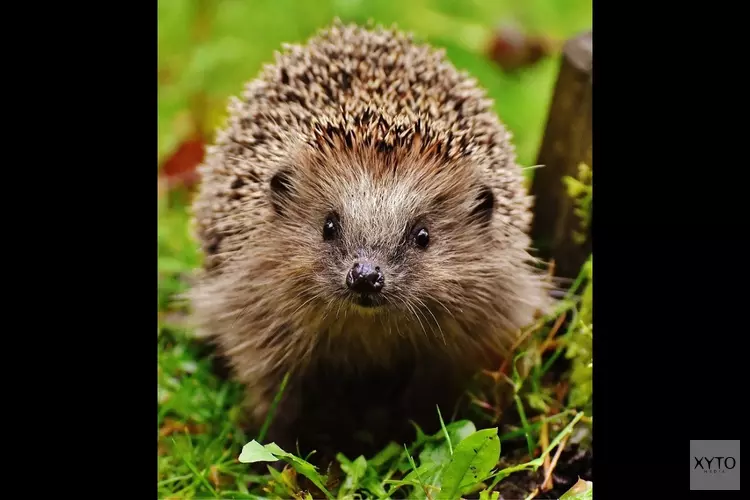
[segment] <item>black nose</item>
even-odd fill
[[[348,272],[346,278],[346,283],[349,289],[355,292],[364,293],[375,293],[380,292],[384,284],[384,277],[378,266],[373,266],[369,263],[355,263]]]

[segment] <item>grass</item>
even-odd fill
[[[414,442],[393,444],[374,457],[338,457],[341,473],[309,469],[302,457],[284,454],[293,450],[268,449],[261,436],[245,436],[238,425],[242,388],[213,374],[211,352],[191,339],[185,323],[186,309],[175,297],[186,288],[189,275],[200,263],[200,256],[189,234],[186,196],[178,191],[160,195],[158,219],[158,447],[158,498],[305,498],[307,494],[324,497],[316,481],[333,497],[442,498],[447,489],[490,500],[492,491],[532,469],[546,476],[559,458],[558,452],[578,439],[591,422],[591,283],[582,279],[577,290],[561,303],[560,310],[531,333],[533,369],[525,380],[511,366],[485,377],[499,384],[514,384],[516,397],[513,412],[498,413],[491,392],[471,393],[476,419],[454,422],[443,420],[450,412],[445,408],[441,413],[442,430],[430,437],[415,429]],[[159,161],[164,159],[198,128],[209,135],[222,118],[226,97],[239,92],[244,81],[253,76],[283,42],[300,42],[337,15],[347,20],[394,23],[445,49],[453,63],[474,75],[496,101],[497,111],[513,132],[522,165],[533,165],[541,136],[557,65],[552,59],[517,75],[506,75],[482,54],[482,47],[495,23],[511,15],[536,31],[564,39],[591,25],[590,1],[537,0],[520,2],[476,1],[322,1],[159,0]],[[287,468],[258,475],[239,459],[245,446],[255,441],[246,451],[259,448],[288,464]],[[475,480],[465,475],[472,466],[481,472]],[[590,265],[582,270],[581,278],[590,277]]]

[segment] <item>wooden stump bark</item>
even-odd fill
[[[580,219],[576,213],[574,201],[568,193],[564,180],[565,176],[578,177],[579,163],[586,163],[593,171],[592,158],[592,33],[589,31],[565,42],[560,67],[537,164],[543,166],[535,171],[531,191],[535,198],[534,217],[531,234],[541,258],[555,260],[555,275],[568,278],[575,278],[591,252],[590,228],[586,230],[584,243],[574,242],[574,232],[581,231]]]

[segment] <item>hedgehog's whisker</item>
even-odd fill
[[[440,324],[434,314],[431,310],[419,297],[415,298],[432,317],[435,324],[437,326],[444,344],[448,345],[447,344],[444,333]],[[434,328],[432,331],[434,332]]]
[[[381,324],[385,329],[387,327],[389,336],[392,335],[392,325],[391,316],[390,312],[389,307],[385,307],[383,315],[379,313]],[[383,297],[384,302],[389,306],[393,304],[392,303],[386,294]]]
[[[339,303],[339,305],[337,309],[336,315],[336,319],[338,320],[340,311],[343,304],[344,304],[344,300],[343,299],[338,301]]]
[[[404,300],[404,304],[409,310],[419,323],[422,329],[424,335],[427,337],[427,333],[425,328],[420,318],[416,312],[415,309],[408,298],[407,300]]]
[[[321,292],[317,292],[311,297],[300,305],[290,316],[294,316],[298,311],[311,302],[316,299],[323,295],[322,294]],[[301,292],[299,295],[298,293],[298,297],[302,295]]]
[[[403,295],[400,293],[394,293],[394,298],[399,302],[393,304],[400,306],[399,308],[406,314],[405,319],[412,321],[411,316],[414,316],[414,312],[410,305],[408,297]],[[396,322],[397,329],[400,335],[404,337],[399,327],[399,321]],[[408,334],[407,337],[412,338]]]
[[[378,319],[380,324],[384,331],[387,330],[387,327],[384,321],[384,315],[380,314],[378,314]]]
[[[435,296],[428,294],[427,296],[428,300],[432,301],[436,303],[442,307],[454,320],[456,318],[453,314],[444,303],[435,297]]]
[[[400,330],[400,326],[399,315],[396,315],[396,316],[392,322],[395,323],[396,329],[399,336],[399,337],[404,338],[403,334]],[[392,303],[396,307],[398,304],[394,303],[396,302],[391,301],[391,305]],[[394,297],[397,298],[399,297]]]
[[[323,314],[321,317],[320,322],[324,322],[328,315],[330,311],[332,306],[335,302],[333,298],[329,297],[326,301],[326,304],[324,309],[323,310]]]

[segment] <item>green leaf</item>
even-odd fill
[[[297,494],[297,488],[293,476],[289,473],[293,470],[285,468],[282,472],[275,470],[272,466],[267,466],[269,473],[276,483],[275,489],[279,489],[289,496],[293,496]]]
[[[414,481],[418,482],[421,479],[427,476],[431,476],[436,470],[440,468],[442,464],[430,463],[424,463],[417,467],[407,474],[402,480],[407,482]]]
[[[479,496],[479,500],[498,500],[499,496],[499,492],[495,491],[493,492],[489,492],[489,490],[484,490],[482,491],[481,491]]]
[[[440,481],[441,493],[440,498],[454,499],[459,498],[463,490],[476,484],[484,479],[498,462],[500,455],[500,444],[497,427],[476,432],[463,440],[455,448],[451,462],[445,467]]]
[[[585,186],[582,182],[575,178],[568,176],[566,176],[562,178],[566,186],[568,194],[571,197],[576,198],[583,194],[585,190]]]
[[[324,480],[318,473],[315,467],[308,462],[285,451],[274,443],[263,446],[254,440],[244,445],[238,461],[245,463],[250,463],[262,461],[270,462],[283,459],[299,473],[305,476],[329,498],[333,498],[323,485]]]
[[[361,483],[364,488],[369,491],[373,494],[378,498],[387,498],[388,494],[381,483],[377,473],[372,467],[368,467],[367,472]]]
[[[447,432],[454,447],[455,446],[467,437],[475,433],[476,429],[474,423],[469,420],[458,420],[445,426]],[[440,431],[438,434],[443,435]]]
[[[441,430],[435,433],[425,445],[419,456],[420,463],[424,464],[429,462],[437,464],[443,464],[448,463],[452,455],[449,443],[445,438],[446,432],[451,444],[455,446],[467,437],[476,432],[476,428],[473,422],[466,420],[462,420],[451,423],[445,426],[445,430]]]
[[[537,393],[530,393],[525,396],[530,407],[536,410],[543,412],[548,412],[549,408],[544,399],[542,395]]]
[[[274,462],[280,459],[271,453],[259,443],[254,440],[243,446],[239,459],[240,463],[270,462]]]
[[[503,469],[499,471],[494,475],[494,479],[490,486],[489,490],[490,489],[494,488],[497,484],[511,474],[517,472],[531,470],[536,470],[542,462],[537,459],[532,460],[532,461],[508,467]]]
[[[591,500],[593,497],[593,483],[589,481],[585,481],[579,478],[577,482],[565,493],[560,498],[560,500]]]
[[[269,473],[273,479],[277,481],[278,483],[283,485],[285,483],[284,479],[279,471],[270,466],[267,466]]]
[[[339,496],[340,498],[345,493],[355,492],[359,486],[361,480],[364,478],[368,468],[368,464],[364,456],[359,456],[355,461],[349,461],[345,455],[338,453],[337,458],[341,465],[341,469],[347,476],[342,486]]]
[[[271,444],[265,445],[265,449],[275,455],[284,459],[299,473],[305,476],[329,498],[333,498],[324,486],[324,478],[319,474],[314,466],[308,462],[292,454],[285,451],[274,443],[269,443]]]
[[[446,439],[451,456],[453,453],[451,438],[447,430],[440,411],[439,407],[438,405],[437,410],[442,430]]]
[[[441,466],[450,462],[452,456],[447,441],[444,441],[440,443],[427,443],[419,456],[420,463],[420,467],[427,465],[432,465]]]
[[[419,455],[420,467],[418,467],[419,475],[424,483],[430,485],[436,485],[442,473],[444,466],[450,462],[452,457],[451,445],[456,446],[467,437],[476,432],[476,428],[472,421],[466,420],[460,420],[444,426],[441,430],[429,437],[422,450]],[[412,471],[407,477],[416,480]]]
[[[434,475],[435,469],[440,467],[433,464],[423,464],[419,467],[417,467],[411,455],[405,445],[406,454],[412,470],[404,479],[404,484],[409,480],[414,488],[412,492],[411,498],[420,499],[420,500],[426,498],[426,491],[429,485],[424,482],[423,475],[424,474]],[[416,478],[419,488],[414,482],[413,478]]]
[[[387,463],[393,459],[398,457],[403,451],[400,445],[399,445],[394,442],[390,442],[386,447],[375,455],[375,456],[368,460],[368,462],[372,467],[378,468]]]

